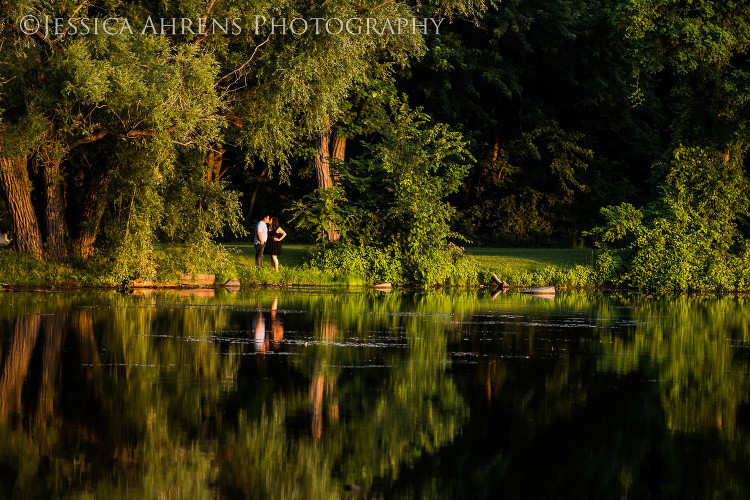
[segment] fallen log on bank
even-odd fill
[[[491,279],[498,287],[504,289],[509,288],[509,284],[503,281],[501,281],[495,273],[492,273]]]

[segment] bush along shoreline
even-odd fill
[[[495,288],[491,277],[493,273],[509,284],[512,290],[540,286],[553,286],[569,289],[600,290],[624,290],[671,293],[688,292],[747,292],[747,288],[722,287],[660,288],[649,286],[638,287],[623,274],[616,274],[622,270],[621,255],[612,250],[600,252],[598,257],[592,264],[550,264],[541,259],[528,261],[523,265],[501,262],[494,264],[480,263],[479,259],[464,253],[460,246],[450,245],[434,255],[427,265],[415,268],[425,279],[421,282],[408,278],[404,270],[416,264],[405,261],[397,248],[356,247],[349,245],[338,245],[311,251],[291,265],[282,264],[279,272],[273,271],[268,263],[263,267],[257,267],[252,256],[227,251],[223,259],[215,260],[211,265],[178,267],[178,249],[171,249],[156,260],[155,273],[150,279],[137,278],[123,279],[105,272],[105,262],[87,263],[83,267],[74,263],[42,260],[7,249],[0,249],[0,286],[2,290],[22,290],[163,288],[286,286],[315,286],[353,288],[387,284],[392,287],[452,288]]]

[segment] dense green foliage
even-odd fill
[[[748,212],[748,185],[736,160],[732,166],[716,152],[681,147],[677,149],[668,170],[660,199],[645,209],[640,210],[628,204],[602,209],[608,225],[598,229],[601,241],[607,244],[622,244],[627,250],[602,255],[600,263],[609,273],[608,278],[615,283],[654,289],[687,290],[718,290],[727,289],[744,290],[750,288],[750,248],[747,241],[739,232],[736,224],[738,215]]]
[[[209,242],[228,228],[238,235],[245,234],[239,222],[238,195],[222,182],[210,182],[204,175],[206,154],[220,138],[222,101],[215,83],[220,69],[215,59],[197,46],[161,37],[124,33],[113,36],[62,36],[53,40],[21,35],[16,21],[23,14],[72,16],[76,5],[63,3],[50,10],[33,4],[13,3],[6,6],[2,53],[7,63],[3,66],[2,123],[3,155],[27,158],[37,207],[58,213],[61,234],[65,237],[56,253],[58,257],[72,248],[75,255],[84,260],[92,255],[94,240],[100,239],[98,259],[106,260],[111,274],[119,280],[155,277],[154,245],[159,241],[180,241],[204,251],[221,252]],[[144,12],[131,5],[117,12],[112,5],[105,8],[107,15],[129,14],[133,23],[143,19]],[[47,234],[47,249],[52,254],[52,223],[40,209],[39,224]],[[95,15],[84,2],[76,11],[78,16]],[[54,189],[62,194],[54,206],[48,197]]]
[[[358,158],[339,166],[340,186],[315,193],[294,204],[293,211],[300,227],[314,230],[324,242],[326,229],[332,225],[342,233],[342,242],[331,249],[323,249],[313,262],[325,269],[354,273],[376,282],[441,284],[446,283],[472,283],[476,281],[476,271],[457,246],[447,243],[454,208],[443,199],[458,190],[470,167],[471,158],[460,135],[443,124],[432,124],[428,116],[421,112],[410,110],[406,104],[395,101],[391,104],[393,116],[378,132],[381,140]]]
[[[747,163],[750,85],[750,66],[746,54],[750,41],[749,7],[745,3],[700,1],[688,10],[682,9],[683,2],[640,1],[629,5],[622,17],[633,58],[638,85],[632,97],[639,102],[645,94],[660,90],[669,92],[663,98],[669,109],[671,141],[664,154],[667,160],[654,165],[652,180],[659,187],[655,201],[642,210],[627,204],[603,209],[606,225],[596,230],[603,244],[621,242],[626,252],[606,255],[603,263],[613,281],[640,287],[677,290],[745,290],[750,288],[749,218],[750,210]]]
[[[464,238],[481,245],[606,247],[592,282],[663,289],[747,289],[749,216],[747,151],[750,116],[750,8],[744,2],[708,0],[509,0],[501,2],[446,0],[431,4],[407,0],[370,4],[343,1],[318,3],[221,0],[207,2],[46,2],[14,0],[0,3],[0,157],[4,203],[0,205],[0,230],[14,230],[17,250],[79,266],[106,269],[107,280],[119,283],[173,274],[181,266],[226,271],[229,257],[215,241],[244,239],[260,213],[294,214],[293,240],[321,243],[313,264],[320,272],[357,275],[366,282],[475,283],[477,270],[457,251]],[[62,17],[125,18],[140,28],[148,18],[238,19],[240,31],[230,33],[145,33],[24,35],[18,24],[27,14]],[[448,16],[439,32],[376,35],[320,32],[272,32],[269,22],[256,28],[256,18],[371,18],[381,22],[403,17]],[[184,244],[184,255],[163,256],[163,244]],[[339,151],[319,149],[322,138],[340,138]],[[325,184],[319,166],[328,161],[334,176]]]
[[[224,178],[223,154],[251,169],[257,162],[266,166],[267,175],[289,180],[291,155],[349,108],[347,98],[357,85],[388,80],[394,69],[424,51],[423,34],[411,31],[388,36],[318,33],[271,33],[269,25],[256,29],[256,16],[349,18],[365,16],[382,21],[416,15],[423,6],[404,2],[387,3],[375,8],[343,2],[315,6],[303,1],[284,5],[229,0],[217,2],[157,3],[134,1],[97,4],[61,2],[53,6],[43,2],[17,1],[2,3],[2,66],[0,70],[0,145],[4,171],[3,190],[8,200],[17,249],[39,256],[92,258],[107,267],[115,280],[152,279],[158,274],[157,242],[185,243],[188,263],[227,259],[213,241],[229,230],[235,237],[244,235],[239,194]],[[102,19],[115,16],[137,27],[145,26],[148,19],[197,18],[239,19],[241,29],[228,34],[184,32],[184,24],[165,34],[124,30],[114,35],[62,31],[48,36],[21,33],[19,22],[30,13],[43,21],[46,17]],[[438,5],[439,11],[474,16],[484,8],[481,2],[447,2]]]
[[[640,200],[645,194],[643,179],[660,141],[658,129],[660,102],[649,102],[647,107],[633,108],[629,102],[631,67],[617,22],[617,7],[624,2],[598,1],[514,0],[500,3],[477,23],[457,22],[445,34],[429,39],[430,52],[406,74],[400,85],[438,119],[458,127],[471,142],[470,149],[478,161],[454,202],[461,213],[462,226],[477,242],[507,245],[573,245],[582,243],[580,231],[597,220],[595,207],[618,200]]]

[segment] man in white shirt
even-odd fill
[[[264,250],[266,244],[268,232],[268,225],[271,219],[269,215],[264,215],[263,217],[256,226],[254,241],[256,252],[256,266],[262,266],[263,262]]]

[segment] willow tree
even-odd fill
[[[381,28],[387,22],[397,27],[397,19],[458,14],[476,17],[484,8],[484,1],[446,1],[431,5],[407,1],[385,2],[355,2],[344,0],[321,3],[293,1],[280,6],[274,2],[256,2],[249,12],[241,2],[216,3],[213,13],[237,11],[252,20],[239,36],[227,40],[209,37],[206,43],[214,44],[225,72],[218,82],[222,94],[230,104],[234,123],[243,126],[229,128],[227,136],[245,148],[249,164],[257,160],[279,172],[281,180],[287,180],[295,150],[312,146],[317,188],[325,191],[337,184],[335,165],[344,161],[347,137],[347,112],[360,89],[370,87],[376,82],[391,81],[396,68],[408,66],[413,59],[422,56],[425,50],[425,30],[404,30],[400,33],[378,28],[380,34],[355,28],[337,33],[335,29],[316,30],[311,22],[308,31],[287,29],[283,34],[277,26],[272,32],[271,19],[317,18],[346,20],[351,19],[370,19]],[[330,241],[338,238],[338,231],[332,227],[328,237]],[[270,20],[256,27],[255,15]]]
[[[51,9],[20,3],[5,5],[2,52],[3,57],[0,132],[3,189],[12,219],[16,249],[39,256],[64,257],[70,247],[82,260],[91,256],[106,213],[113,212],[115,201],[125,210],[128,223],[138,218],[132,210],[146,197],[165,199],[165,187],[185,169],[194,149],[207,153],[219,135],[221,102],[214,86],[218,69],[215,59],[190,43],[161,36],[123,31],[115,35],[73,35],[65,33],[52,37],[25,35],[18,30],[18,19],[30,12],[40,16],[91,17],[100,12],[88,6],[62,2]],[[120,240],[131,237],[128,227],[113,236]],[[124,164],[129,167],[127,180],[122,176]],[[145,149],[153,151],[151,156],[138,154]],[[136,13],[129,21],[136,24]]]
[[[420,15],[424,5],[407,2],[364,3],[341,1],[323,3],[228,0],[158,4],[142,0],[97,3],[64,1],[51,4],[31,0],[3,2],[0,82],[4,82],[0,99],[0,140],[4,191],[13,220],[17,250],[60,257],[71,247],[79,258],[91,257],[98,238],[104,235],[117,258],[125,248],[134,255],[159,238],[207,241],[224,227],[205,215],[212,214],[237,229],[238,199],[220,179],[222,152],[227,144],[241,148],[247,163],[261,162],[287,180],[294,150],[321,136],[340,116],[348,95],[359,82],[390,78],[394,67],[405,65],[424,50],[421,30],[379,34],[271,29],[270,23],[256,26],[256,19],[333,18],[374,18],[380,23]],[[29,13],[41,18],[117,18],[128,21],[135,33],[120,29],[115,35],[63,33],[26,35],[19,30],[20,20]],[[217,19],[226,28],[202,30],[179,23],[174,28],[141,30],[150,19]],[[463,0],[438,5],[446,13],[474,14],[483,3]],[[168,216],[171,210],[186,217]],[[136,242],[123,248],[123,240]],[[189,202],[192,210],[180,210]]]

